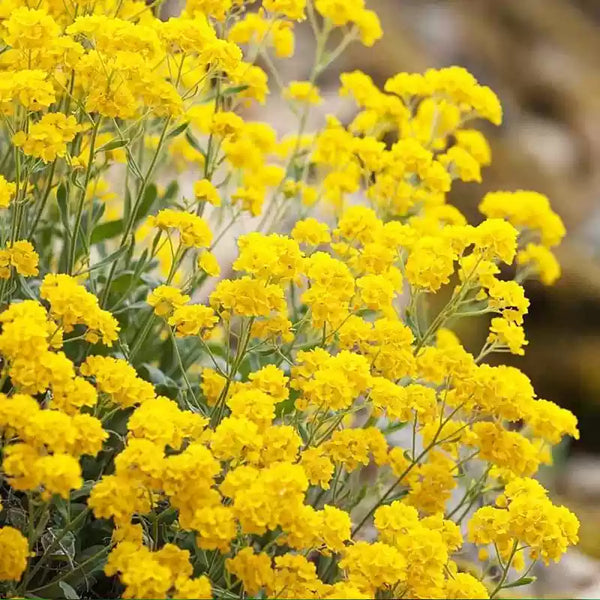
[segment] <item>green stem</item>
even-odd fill
[[[86,197],[87,189],[90,180],[93,167],[96,141],[101,121],[101,117],[99,117],[93,128],[90,142],[90,146],[86,171],[82,188],[80,192],[79,202],[77,206],[74,226],[70,241],[67,262],[67,270],[68,274],[72,274],[74,267],[77,242],[79,237],[79,230],[81,226],[82,215]]]
[[[155,315],[152,309],[148,314],[137,336],[134,344],[131,350],[129,358],[130,362],[132,362],[139,351],[149,332],[152,327],[154,320]]]
[[[134,345],[130,353],[130,362],[136,356],[151,329],[155,315],[153,310],[151,310],[147,317],[135,340]],[[169,273],[166,281],[166,285],[170,285],[175,275],[180,264],[184,258],[187,251],[184,247],[180,245],[173,259]]]
[[[184,365],[174,332],[172,327],[169,327],[169,332],[172,342],[174,349],[175,355],[183,378],[187,388],[187,393],[193,398],[195,407],[200,408],[200,404],[197,397],[193,390],[192,386],[187,375],[186,369]]]
[[[508,576],[508,575],[512,561],[516,553],[518,546],[518,542],[516,539],[513,544],[512,550],[510,555],[504,566],[501,578],[499,582],[496,587],[490,595],[490,598],[494,598],[497,593],[501,590]]]
[[[211,416],[211,425],[215,426],[220,422],[225,406],[227,396],[229,389],[242,361],[250,340],[252,325],[255,319],[254,317],[251,317],[248,324],[246,335],[242,339],[237,351],[229,373],[226,382]]]
[[[352,532],[352,538],[356,535],[376,510],[392,493],[413,468],[418,465],[420,460],[439,442],[437,441],[443,442],[445,440],[439,440],[439,437],[444,427],[460,409],[463,406],[461,405],[453,410],[447,418],[441,422],[436,433],[429,445],[428,444],[415,459],[401,474],[378,501],[368,512]]]
[[[19,588],[18,592],[23,592],[26,588],[28,584],[38,571],[40,570],[48,556],[50,556],[55,549],[59,547],[60,543],[64,537],[78,525],[87,516],[91,509],[85,508],[78,516],[65,526],[61,533],[59,534],[47,548],[40,559],[29,573],[29,574],[25,576]]]
[[[127,241],[131,233],[137,219],[137,214],[151,176],[155,168],[163,145],[165,140],[170,120],[169,116],[165,121],[156,150],[144,177],[124,230],[119,247],[122,248]],[[107,279],[101,300],[101,306],[106,307],[111,287],[116,271],[118,260],[112,263]]]
[[[48,175],[48,180],[36,214],[27,239],[30,241],[32,240],[37,228],[38,224],[45,209],[52,187],[52,183],[56,165],[56,160],[52,163],[50,171]]]
[[[43,591],[46,590],[50,591],[51,588],[81,571],[84,567],[100,558],[111,551],[112,545],[110,544],[103,548],[98,552],[87,559],[74,569],[66,573],[60,577],[41,587],[40,587],[30,591],[38,597],[43,597]]]
[[[427,344],[429,340],[447,320],[459,303],[463,300],[465,296],[471,288],[470,286],[471,280],[476,273],[478,267],[481,261],[481,257],[476,263],[470,273],[466,278],[458,292],[451,299],[445,307],[440,312],[429,326],[425,334],[417,343],[414,350],[415,357],[422,347]]]

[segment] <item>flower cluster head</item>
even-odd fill
[[[67,333],[72,331],[76,325],[83,325],[86,329],[85,336],[88,342],[95,343],[99,341],[109,346],[117,339],[119,328],[117,320],[107,311],[100,308],[98,298],[89,292],[71,276],[60,274],[55,275],[50,274],[45,277],[40,289],[40,296],[50,304],[50,315],[61,327]]]
[[[354,112],[348,122],[312,115],[325,96],[318,86],[320,76],[351,42],[370,47],[382,37],[381,21],[365,0],[187,0],[179,11],[136,0],[43,1],[6,4],[0,11],[0,110],[7,131],[0,200],[0,596],[37,597],[60,589],[69,596],[143,598],[487,598],[521,582],[513,573],[559,559],[578,539],[578,520],[534,479],[539,466],[552,463],[551,447],[579,434],[576,416],[552,401],[539,398],[527,376],[516,368],[485,360],[494,353],[525,354],[529,278],[551,286],[561,274],[555,251],[566,232],[547,197],[532,191],[490,192],[482,200],[476,226],[448,201],[454,183],[481,181],[492,152],[476,121],[501,124],[502,108],[496,93],[459,66],[392,75],[380,87],[363,71],[342,72],[338,94]],[[303,22],[316,34],[314,63],[306,79],[288,80],[280,63],[294,54],[296,29]],[[284,133],[249,117],[273,92],[290,111],[292,127]],[[455,320],[482,317],[489,328],[482,348],[465,347],[451,328]],[[409,433],[403,446],[394,433],[404,427]]]

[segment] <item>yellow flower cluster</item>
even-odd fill
[[[16,191],[16,187],[15,183],[9,182],[2,176],[0,174],[0,207],[4,208],[8,208],[9,205],[14,196]]]
[[[110,558],[105,567],[105,572],[109,575],[119,574],[122,581],[126,587],[123,594],[123,598],[165,598],[171,590],[173,598],[184,599],[208,599],[213,598],[209,579],[205,576],[195,578],[191,577],[193,569],[189,559],[189,551],[183,550],[172,544],[167,544],[156,552],[152,552],[147,548],[142,546],[141,539],[137,542],[128,541],[119,545],[117,550],[111,554]]]
[[[18,530],[10,526],[0,527],[0,580],[9,581],[18,581],[26,567],[28,555],[28,547],[27,538]]]
[[[477,510],[469,523],[469,538],[479,545],[495,544],[499,548],[500,554],[505,560],[517,558],[520,563],[524,563],[523,553],[527,553],[533,559],[541,558],[546,564],[551,560],[558,561],[568,545],[577,542],[578,521],[575,516],[563,506],[555,506],[548,500],[546,490],[535,480],[524,478],[513,480],[507,484],[504,494],[498,497],[496,501],[498,508],[489,506]]]
[[[67,144],[73,140],[79,127],[74,116],[67,116],[61,113],[48,113],[39,120],[31,125],[28,132],[20,131],[13,136],[13,144],[23,150],[24,154],[42,159],[45,163],[53,161],[58,157],[64,157],[67,149]]]
[[[70,332],[79,324],[85,327],[85,339],[93,344],[101,340],[103,344],[111,346],[118,336],[119,326],[117,320],[107,311],[100,308],[97,297],[89,292],[72,277],[64,274],[49,274],[44,279],[40,288],[40,296],[50,304],[50,315],[66,334]]]
[[[201,217],[185,212],[180,212],[170,209],[166,209],[159,212],[157,216],[150,218],[150,224],[155,227],[161,230],[177,230],[180,236],[182,245],[190,247],[205,248],[209,246],[212,240],[212,234],[207,224]]]
[[[30,241],[23,240],[12,243],[8,242],[6,249],[0,250],[0,279],[10,279],[12,268],[13,266],[16,272],[24,277],[31,277],[38,274],[38,269],[39,257]]]
[[[556,560],[577,540],[578,520],[566,507],[556,506],[533,476],[565,436],[578,437],[576,416],[551,401],[538,398],[528,378],[516,368],[484,361],[491,353],[525,352],[526,280],[535,277],[550,286],[561,273],[553,253],[566,231],[544,195],[526,191],[487,193],[479,207],[484,220],[475,227],[446,198],[455,181],[478,182],[491,159],[489,144],[472,123],[479,118],[499,125],[503,110],[495,93],[460,66],[396,75],[379,87],[362,71],[342,73],[339,94],[357,107],[347,127],[332,115],[310,132],[311,110],[322,101],[318,77],[353,41],[371,47],[382,35],[380,21],[364,0],[263,0],[259,8],[244,0],[188,0],[181,11],[168,17],[160,4],[130,0],[74,2],[1,2],[0,107],[9,136],[0,193],[3,223],[0,262],[0,596],[44,597],[60,590],[85,597],[164,598],[488,598],[523,580],[511,581],[513,571]],[[306,20],[316,37],[314,65],[306,80],[287,81],[273,59],[293,56],[297,23]],[[248,103],[265,101],[272,80],[298,126],[281,137],[269,124],[242,118]],[[483,348],[466,349],[450,328],[457,319],[483,316],[491,321]],[[243,218],[245,228],[230,264],[212,254]],[[392,434],[402,428],[409,432],[403,447]],[[168,181],[183,170],[188,181]]]

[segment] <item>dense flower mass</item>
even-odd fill
[[[578,539],[578,520],[566,507],[556,505],[533,476],[565,436],[578,437],[576,417],[550,400],[538,398],[527,376],[516,368],[484,361],[493,353],[525,354],[528,278],[550,286],[561,274],[553,251],[566,232],[546,197],[531,191],[489,192],[480,203],[481,222],[473,226],[446,198],[455,181],[479,182],[492,154],[476,120],[502,123],[502,107],[495,93],[460,66],[393,75],[380,87],[360,70],[340,74],[339,96],[356,109],[348,126],[330,115],[312,132],[308,116],[325,100],[318,87],[320,75],[351,42],[371,47],[382,35],[380,21],[364,0],[198,0],[188,0],[178,15],[139,0],[1,1],[0,107],[4,125],[0,200],[0,596],[164,598],[487,598],[526,582],[535,563],[557,561]],[[304,20],[316,36],[314,64],[306,79],[288,81],[279,61],[294,55],[296,27]],[[274,88],[298,124],[280,137],[269,124],[244,118],[246,106],[263,103]],[[451,328],[457,319],[483,318],[490,329],[482,348],[465,348]],[[220,243],[238,251],[229,262],[218,253]],[[239,222],[254,229],[234,238]],[[191,173],[181,187],[174,173]],[[409,432],[400,446],[395,431]]]

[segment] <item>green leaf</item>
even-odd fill
[[[141,273],[140,280],[149,287],[153,288],[157,287],[163,283],[163,280],[159,279],[156,274],[148,273]]]
[[[105,240],[113,238],[123,232],[123,221],[120,219],[102,223],[96,227],[94,229],[91,236],[91,244],[93,245],[101,242]]]
[[[176,387],[176,383],[171,379],[164,374],[161,370],[147,363],[143,363],[139,369],[141,375],[145,374],[152,384],[157,385],[168,387]]]
[[[135,269],[133,273],[133,278],[136,282],[146,265],[146,262],[148,258],[149,253],[148,249],[144,249],[142,253],[135,266]]]
[[[129,143],[130,139],[115,139],[102,146],[96,150],[96,153],[102,152],[106,152],[114,150],[125,146]]]
[[[219,95],[222,97],[234,95],[244,91],[249,88],[249,85],[243,84],[244,85],[233,86],[226,89],[220,91]],[[205,97],[203,103],[207,103],[213,100],[217,97],[217,91],[215,90],[209,95]]]
[[[30,170],[31,174],[36,174],[45,170],[49,167],[49,165],[41,160],[39,160],[34,163]]]
[[[114,277],[111,289],[116,293],[121,294],[125,293],[129,289],[132,284],[133,278],[133,271],[128,269],[121,271],[120,275]]]
[[[222,359],[226,360],[227,354],[225,349],[222,344],[215,343],[210,341],[207,345],[213,355]]]
[[[100,261],[91,266],[87,271],[90,272],[100,269],[106,266],[111,264],[117,260],[124,254],[128,251],[128,246],[126,245],[121,247]]]
[[[390,425],[383,430],[383,433],[386,435],[400,430],[406,427],[409,424],[406,422],[397,422]]]
[[[86,481],[80,488],[71,492],[70,497],[70,502],[73,502],[79,499],[86,498],[89,494],[96,482],[94,481]]]
[[[67,236],[70,237],[69,214],[69,210],[67,198],[67,194],[66,187],[62,183],[58,186],[56,194],[60,217]]]
[[[522,586],[527,585],[536,581],[538,577],[532,576],[528,576],[530,577],[522,577],[514,582],[507,584],[502,586],[502,589],[518,587]]]
[[[136,224],[140,220],[148,215],[157,197],[157,188],[155,184],[150,184],[145,191],[144,195],[140,204],[138,208],[135,220]]]
[[[106,207],[105,203],[100,201],[96,201],[93,206],[92,211],[92,225],[96,225],[101,219],[105,212]]]
[[[186,139],[194,149],[202,154],[205,158],[206,160],[206,153],[197,140],[189,130],[187,130],[185,134]]]
[[[79,596],[74,588],[65,581],[60,581],[58,584],[61,589],[64,593],[64,597],[68,600],[79,600]]]
[[[275,408],[276,414],[276,418],[280,418],[284,415],[292,412],[294,408],[295,400],[293,397],[290,397],[285,400],[277,404]]]
[[[178,182],[175,180],[168,185],[161,199],[161,205],[166,205],[177,195],[179,188]]]
[[[306,427],[303,423],[298,423],[298,430],[301,436],[303,443],[307,443],[310,437],[309,433]]]
[[[128,222],[130,215],[132,205],[131,200],[131,195],[129,190],[129,186],[127,186],[125,192],[124,196],[123,209],[123,218],[124,222]]]
[[[391,496],[381,501],[382,506],[383,505],[388,505],[394,502],[395,501],[400,499],[407,495],[409,490],[404,490],[396,494]]]
[[[251,355],[246,355],[239,365],[238,371],[241,376],[244,381],[248,376],[252,370],[251,360]]]
[[[242,85],[234,86],[228,88],[221,92],[222,97],[223,96],[228,96],[237,94],[242,92],[249,88],[249,85],[245,84]]]
[[[182,133],[184,131],[185,131],[189,124],[189,122],[185,122],[175,127],[169,131],[166,137],[167,140],[176,137]]]
[[[124,313],[128,311],[136,311],[145,308],[149,305],[144,300],[139,302],[135,302],[124,306],[120,308],[110,310],[114,316],[115,315]]]
[[[38,299],[35,293],[26,280],[23,276],[19,275],[19,282],[21,286],[21,288],[26,296],[31,299],[37,301]]]
[[[364,485],[362,486],[361,486],[358,492],[352,499],[350,506],[353,507],[357,506],[366,496],[368,491],[370,488],[370,486]]]

